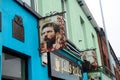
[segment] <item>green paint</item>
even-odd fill
[[[99,67],[100,66],[102,65],[101,60],[99,48],[98,44],[98,40],[96,32],[93,26],[88,19],[86,15],[78,3],[77,0],[65,0],[66,19],[67,25],[66,27],[68,35],[67,33],[67,39],[68,39],[73,42],[76,46],[76,47],[82,51],[89,49],[96,49],[97,58],[98,62]],[[61,0],[39,0],[39,14],[43,15],[41,16],[46,16],[47,13],[48,15],[48,13],[56,11],[57,12],[62,12],[62,4]]]

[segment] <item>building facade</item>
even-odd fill
[[[98,26],[87,6],[84,0],[28,0],[1,0],[0,3],[0,61],[0,65],[1,71],[0,69],[1,80],[11,79],[14,80],[119,80],[119,72],[118,61],[117,59],[111,46],[111,56],[109,57],[105,39],[104,31],[98,27]],[[110,71],[112,70],[110,66],[111,63],[113,64],[114,73]],[[110,63],[110,58],[112,59],[113,62]]]
[[[64,18],[66,34],[67,40],[71,41],[80,51],[80,58],[83,63],[82,65],[84,69],[83,70],[83,76],[83,80],[92,79],[87,77],[92,75],[90,73],[98,70],[98,66],[100,66],[102,65],[101,60],[99,48],[98,44],[97,35],[95,29],[93,28],[98,26],[97,25],[92,15],[87,7],[87,6],[84,1],[74,0],[68,1],[70,0],[53,0],[51,3],[51,0],[46,0],[48,1],[43,0],[39,0],[37,6],[38,4],[38,13],[45,17],[47,16],[51,16],[58,13],[64,13]],[[100,77],[100,73],[98,73],[98,78]],[[92,70],[91,71],[91,66],[94,69]],[[88,59],[88,56],[92,56],[90,57]],[[85,67],[88,65],[90,67]],[[84,61],[88,61],[88,63],[86,62]],[[94,55],[94,59],[93,57]],[[87,58],[84,58],[85,57]],[[92,64],[93,63],[95,64]]]
[[[62,79],[71,80],[77,80],[82,79],[82,68],[81,66],[82,62],[80,59],[79,54],[80,52],[70,41],[66,40],[66,48],[54,51],[48,52],[46,53],[49,55],[41,55],[40,47],[40,37],[39,30],[40,26],[39,23],[38,23],[41,18],[41,16],[35,12],[33,11],[35,10],[31,9],[29,5],[21,1],[17,0],[11,0],[9,1],[2,1],[2,5],[0,6],[1,20],[1,27],[0,25],[1,30],[0,35],[1,35],[0,39],[0,46],[1,64],[1,71],[0,69],[1,79],[4,80],[8,79],[23,80],[64,80]],[[51,61],[47,63],[45,63],[43,62],[46,61]],[[67,64],[67,68],[66,66]]]
[[[0,73],[1,80],[35,80],[39,80],[42,78],[39,75],[43,75],[42,71],[43,72],[45,72],[41,67],[37,67],[40,65],[40,60],[38,48],[39,48],[38,41],[39,43],[38,34],[38,20],[40,17],[40,16],[33,12],[30,7],[22,2],[20,2],[16,0],[1,0],[0,10],[1,14],[1,21],[0,44],[0,63],[1,68]],[[41,72],[37,76],[36,74],[37,72]],[[46,75],[42,76],[44,77]]]
[[[107,79],[112,80],[113,74],[111,71],[110,62],[109,53],[108,55],[108,50],[106,42],[105,34],[102,28],[95,28],[97,33],[99,46],[100,50],[101,57],[102,63],[101,67],[100,65],[100,69],[102,76],[101,74],[102,80]]]
[[[119,80],[119,76],[118,78],[119,74],[119,62],[114,52],[114,51],[111,46],[109,42],[110,50],[110,56],[109,58],[108,50],[106,42],[105,33],[103,29],[101,28],[96,28],[96,33],[97,31],[99,45],[101,57],[102,62],[102,66],[99,67],[102,69],[100,69],[103,75],[101,76],[103,80],[107,79],[106,78],[110,80]],[[110,61],[111,58],[111,63]],[[111,65],[112,63],[112,67]]]

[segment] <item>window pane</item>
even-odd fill
[[[15,56],[8,54],[7,54],[3,52],[2,57],[2,80],[24,80],[28,79],[25,77],[26,73],[25,68],[26,70],[25,61],[25,60]]]
[[[30,6],[31,6],[31,0],[21,0],[24,2]]]
[[[8,54],[3,53],[3,54],[2,58],[3,56],[2,61],[2,75],[4,76],[8,76],[12,78],[13,77],[19,79],[21,78],[21,59]]]
[[[38,0],[34,0],[35,9],[34,9],[37,13],[38,11]]]

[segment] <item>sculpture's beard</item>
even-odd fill
[[[47,44],[47,48],[49,48],[47,49],[52,48],[53,44],[55,44],[56,39],[55,35],[52,39],[47,38],[46,42]]]

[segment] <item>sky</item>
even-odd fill
[[[105,24],[105,26],[107,37],[117,57],[120,57],[120,35],[119,37],[120,31],[120,8],[119,10],[120,4],[120,0],[101,0],[102,5],[103,13]],[[99,0],[85,0],[86,3],[92,14],[96,21],[100,28],[101,27],[104,29],[102,21],[101,13],[100,8]]]

